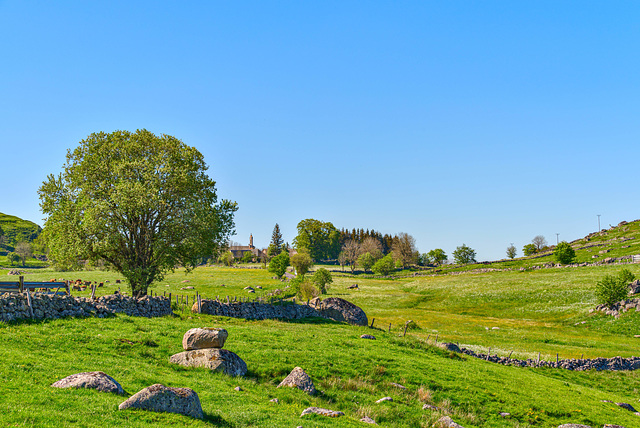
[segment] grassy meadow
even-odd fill
[[[0,324],[1,425],[8,426],[170,426],[279,427],[294,426],[335,427],[363,426],[359,419],[366,414],[385,427],[428,427],[446,412],[464,427],[553,427],[570,422],[599,427],[608,422],[630,427],[639,426],[640,417],[602,400],[637,404],[640,381],[637,372],[572,372],[564,370],[507,367],[445,352],[433,346],[434,339],[456,342],[471,349],[524,358],[554,358],[638,355],[639,315],[632,311],[616,319],[588,312],[595,304],[593,288],[602,275],[619,272],[621,265],[382,279],[336,275],[328,295],[344,298],[364,308],[375,329],[319,320],[299,322],[253,321],[193,314],[176,306],[177,316],[154,319],[135,318],[124,316]],[[123,397],[84,390],[56,390],[48,385],[74,372],[101,370],[116,378],[130,395],[154,383],[193,388],[199,395],[207,419],[199,421],[176,415],[116,410]],[[200,267],[188,275],[179,270],[151,288],[156,294],[219,296],[253,298],[286,286],[264,269]],[[219,326],[230,331],[226,347],[248,362],[249,374],[242,379],[169,365],[168,356],[181,351],[181,337],[187,329],[199,326]],[[24,280],[77,279],[106,283],[96,294],[110,294],[119,287],[117,273],[99,271],[55,272],[45,268],[26,271]],[[275,388],[295,365],[305,368],[322,394],[312,398],[297,390]],[[346,416],[330,420],[317,416],[300,418],[301,411],[310,405],[344,411]],[[402,336],[405,321],[412,320],[419,326]],[[441,413],[421,409],[424,402],[441,407]],[[254,295],[244,290],[247,285],[264,287]],[[358,338],[363,332],[376,335],[375,342]],[[394,402],[374,403],[385,395],[394,398]],[[408,387],[405,391],[391,386],[392,381]],[[640,277],[640,265],[627,266]],[[501,412],[512,413],[506,420],[497,414]],[[357,291],[346,288],[357,282]],[[268,401],[278,397],[279,405]],[[74,294],[89,295],[89,290]]]

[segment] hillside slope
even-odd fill
[[[4,236],[6,237],[6,245],[13,247],[17,242],[24,241],[30,242],[37,238],[42,231],[41,227],[35,223],[18,217],[2,213],[0,213],[0,226],[4,232]]]

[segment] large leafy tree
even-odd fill
[[[453,254],[454,259],[457,264],[461,264],[476,263],[476,251],[469,247],[463,244],[457,247]]]
[[[294,247],[299,251],[304,251],[308,253],[314,261],[333,259],[337,258],[340,251],[340,233],[331,222],[323,222],[313,219],[306,219],[299,222],[297,226],[298,234],[294,240]]]
[[[217,253],[234,231],[233,213],[238,209],[236,203],[226,200],[218,201],[214,182],[206,173],[208,168],[201,153],[172,136],[166,135],[157,136],[146,130],[139,130],[134,133],[123,131],[91,134],[74,149],[68,151],[63,170],[58,176],[50,175],[40,188],[41,209],[46,216],[44,235],[51,257],[57,264],[69,267],[77,266],[80,260],[103,260],[127,279],[135,296],[145,295],[150,284],[160,280],[177,266],[184,266],[188,271],[196,266],[202,257]]]
[[[427,257],[430,263],[431,263],[435,264],[439,266],[440,265],[445,261],[446,261],[448,256],[446,254],[444,250],[439,248],[438,248],[431,250],[427,253]]]

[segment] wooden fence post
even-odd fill
[[[405,321],[404,332],[403,337],[406,336],[407,329],[408,325],[408,320],[406,323]]]
[[[29,290],[27,289],[26,291],[28,307],[29,307],[30,317],[33,318],[34,318],[34,312],[33,312],[31,296]]]
[[[198,313],[201,313],[202,305],[201,307],[202,303],[201,295],[198,295],[198,302],[197,307]]]
[[[22,293],[24,288],[24,276],[19,276],[19,283],[18,281],[19,292]]]
[[[370,326],[371,330],[373,328],[375,320],[375,318],[373,318]]]
[[[487,354],[486,361],[487,361],[489,360],[491,348],[489,347],[488,353]]]
[[[95,283],[92,283],[91,288],[91,299],[94,300],[95,300],[95,297],[96,287]]]

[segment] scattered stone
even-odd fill
[[[455,422],[448,416],[444,416],[438,420],[434,426],[440,428],[465,428]]]
[[[189,330],[184,334],[182,342],[183,349],[187,351],[193,350],[213,348],[223,348],[225,342],[228,336],[227,330],[220,328],[210,328],[206,327],[204,328],[194,328]]]
[[[632,412],[636,412],[636,411],[633,406],[627,403],[615,403],[616,405]]]
[[[124,395],[125,393],[121,385],[110,376],[100,371],[93,372],[87,372],[74,374],[57,381],[50,386],[60,388],[68,388],[72,387],[77,388],[95,389],[102,392],[109,392]]]
[[[376,401],[376,403],[381,403],[387,401],[393,402],[392,401],[394,400],[390,397],[384,397]]]
[[[441,410],[436,406],[434,406],[430,404],[424,404],[422,408],[424,410],[428,410],[437,411]]]
[[[193,286],[188,286],[186,287],[182,287],[181,290],[192,290],[196,288]]]
[[[498,327],[492,327],[492,330],[500,330],[500,328]]]
[[[190,280],[184,280],[182,281],[180,282],[182,283],[190,283]]]
[[[311,395],[313,395],[317,392],[311,379],[308,375],[303,369],[299,367],[295,367],[291,372],[278,386],[278,388],[286,386],[287,387],[294,387],[306,392]]]
[[[337,417],[344,416],[344,412],[330,410],[316,407],[309,407],[302,412],[301,417],[302,417],[309,414],[317,414],[322,416],[331,417]]]
[[[251,286],[247,286],[242,289],[246,290],[254,290]]]
[[[367,334],[364,334],[360,336],[360,338],[365,339],[376,340],[375,336]]]
[[[374,419],[371,418],[367,416],[364,416],[364,417],[360,419],[360,421],[366,423],[373,424],[377,425]]]
[[[222,372],[231,376],[244,376],[247,372],[247,368],[246,364],[239,356],[232,352],[224,349],[211,348],[205,349],[186,351],[170,356],[170,362],[187,367],[203,367],[215,372]]]
[[[601,400],[601,402],[609,403],[613,403],[613,401],[609,400]]]
[[[623,426],[610,424],[606,424],[602,427],[605,428],[626,428]]]
[[[279,399],[278,398],[274,398],[269,401],[277,404],[279,403]]]
[[[255,293],[255,290],[251,289],[246,291],[248,291],[248,293]]]
[[[363,326],[368,326],[368,321],[365,312],[360,308],[352,303],[340,298],[330,297],[325,299],[320,303],[319,312],[324,316],[337,321],[345,321],[351,324]]]
[[[504,418],[510,417],[511,415],[510,413],[504,412],[500,412],[499,415],[500,416]]]
[[[359,288],[358,284],[353,284],[347,287],[349,289],[359,289]]]
[[[405,390],[408,389],[404,386],[400,384],[391,382],[390,385],[399,389]]]
[[[585,425],[579,424],[573,424],[569,423],[571,424],[564,424],[557,427],[560,428],[591,428],[593,427]]]
[[[260,290],[264,288],[261,286],[256,286],[256,289],[260,289]]]
[[[13,269],[12,269],[6,274],[9,275],[21,275],[22,273],[21,271]]]
[[[172,388],[157,383],[138,392],[118,406],[120,410],[131,408],[139,409],[157,412],[165,412],[176,413],[200,419],[204,417],[200,402],[197,394],[191,388]]]

